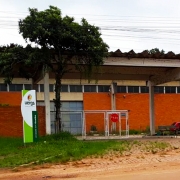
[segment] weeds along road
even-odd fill
[[[180,169],[180,137],[176,138],[148,139],[143,139],[140,141],[138,141],[133,145],[131,150],[126,151],[122,154],[119,153],[119,151],[111,151],[103,156],[91,157],[93,156],[77,161],[71,161],[67,163],[57,163],[49,164],[47,163],[34,166],[30,166],[26,167],[18,166],[12,169],[0,169],[0,180],[9,180],[13,179],[20,180],[40,180],[47,179],[60,180],[64,179],[81,180],[107,180],[111,179],[116,180],[153,180],[155,179],[160,180],[164,180],[179,179]],[[168,150],[162,150],[164,143],[169,143]],[[160,151],[155,151],[157,147]]]
[[[180,169],[180,149],[176,149],[165,153],[147,154],[141,155],[141,154],[119,157],[106,156],[105,158],[91,158],[73,162],[66,164],[48,164],[40,165],[35,167],[21,168],[13,169],[15,170],[0,169],[0,180],[9,180],[13,179],[20,180],[40,180],[47,179],[60,180],[64,179],[79,180],[107,180],[111,179],[116,180],[153,180],[155,179],[160,180],[164,180],[179,179]]]

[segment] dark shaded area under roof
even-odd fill
[[[125,53],[121,52],[119,49],[113,52],[110,52],[109,55],[111,57],[124,57],[129,59],[132,58],[146,58],[161,59],[180,59],[180,54],[176,54],[171,51],[167,53],[156,52],[156,53],[151,54],[148,50],[144,50],[144,51],[140,53],[136,53],[132,50],[128,52],[123,52]]]

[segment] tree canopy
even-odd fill
[[[61,130],[60,107],[60,100],[61,80],[64,74],[70,71],[68,67],[69,64],[73,64],[81,73],[85,73],[87,78],[90,79],[94,68],[96,68],[103,64],[103,59],[108,56],[108,46],[101,37],[101,33],[99,32],[99,28],[95,26],[90,24],[83,17],[80,23],[75,22],[74,18],[68,16],[62,17],[61,11],[58,7],[50,6],[48,10],[40,11],[34,8],[29,8],[29,14],[26,18],[19,21],[19,33],[22,35],[26,42],[34,43],[37,47],[35,51],[31,51],[28,54],[28,62],[37,66],[39,64],[43,65],[44,67],[54,73],[55,77],[55,95],[56,121],[59,122],[59,130]],[[56,66],[53,65],[55,62]]]
[[[148,51],[150,55],[151,54],[156,54],[156,53],[160,54],[164,54],[165,52],[162,48],[161,52],[158,48],[154,48]]]
[[[23,71],[25,67],[25,60],[27,59],[27,55],[25,52],[25,48],[24,50],[23,46],[15,44],[11,44],[6,46],[1,46],[0,49],[0,74],[4,76],[5,78],[5,83],[7,84],[11,83],[12,80],[15,74],[18,74],[20,77],[22,73],[24,78],[25,76],[26,78],[27,74],[23,73]],[[16,72],[15,70],[16,67]]]
[[[68,57],[68,59],[62,56],[68,54],[72,56],[77,56],[74,59],[76,64],[85,64],[89,66],[89,68],[93,66],[98,66],[103,64],[103,57],[106,57],[108,52],[108,48],[107,44],[103,42],[100,32],[98,27],[91,25],[83,18],[80,24],[75,22],[73,17],[66,16],[62,17],[60,9],[56,7],[50,6],[50,8],[44,11],[40,11],[40,12],[36,9],[29,9],[30,15],[24,19],[19,21],[19,31],[22,35],[24,39],[28,42],[28,41],[33,42],[41,47],[50,49],[54,49],[55,53],[51,58],[63,66],[68,63],[72,63],[72,59]]]
[[[0,46],[0,75],[4,77],[5,83],[5,84],[9,84],[12,83],[14,76],[22,77],[27,79],[34,78],[36,74],[40,69],[40,67],[43,67],[45,61],[49,58],[46,51],[42,48],[42,49],[35,47],[37,48],[31,47],[32,46],[28,45],[25,47],[22,46],[17,44],[9,44],[11,45],[4,46]],[[39,59],[37,64],[36,61],[37,59]]]

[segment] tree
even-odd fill
[[[17,76],[22,77],[27,79],[34,78],[40,67],[43,67],[44,61],[45,61],[49,58],[48,56],[48,52],[43,49],[36,48],[32,48],[29,44],[25,47],[22,46],[17,44],[9,44],[11,45],[4,46],[0,46],[0,75],[4,77],[4,83],[7,84],[11,84],[14,77],[15,76]],[[38,63],[36,63],[37,58],[38,59],[39,59]]]
[[[23,46],[15,44],[11,44],[6,46],[1,46],[0,49],[0,75],[4,76],[4,80],[5,84],[9,84],[12,82],[14,75],[17,75],[29,78],[28,72],[24,69],[26,65],[26,61],[28,57],[26,52],[24,51],[26,50]]]
[[[54,100],[56,111],[56,121],[59,122],[59,130],[61,130],[60,107],[61,107],[60,98],[61,84],[61,80],[64,74],[70,71],[72,69],[68,69],[68,65],[71,64],[75,65],[76,69],[80,71],[81,73],[85,72],[87,78],[90,79],[92,74],[93,70],[103,64],[103,60],[108,54],[108,45],[105,43],[103,41],[98,27],[91,25],[83,18],[80,23],[75,22],[73,17],[66,16],[62,17],[60,9],[56,7],[50,6],[49,8],[43,11],[39,11],[36,9],[29,9],[29,15],[24,19],[19,21],[19,32],[27,42],[32,42],[36,44],[39,48],[37,52],[39,55],[39,50],[45,52],[48,58],[44,58],[44,54],[41,58],[38,54],[39,59],[33,58],[29,58],[32,64],[43,64],[44,68],[49,70],[53,72],[55,76],[55,100]],[[32,57],[37,57],[36,51],[34,52]]]
[[[156,53],[160,54],[164,54],[165,52],[162,48],[161,52],[158,48],[153,48],[155,49],[152,49],[148,51],[150,55],[151,54],[156,54]]]

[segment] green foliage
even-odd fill
[[[4,81],[6,84],[10,84],[15,76],[19,75],[27,79],[31,78],[35,79],[45,73],[43,72],[51,71],[55,77],[55,100],[54,100],[56,111],[56,120],[59,125],[59,130],[61,130],[60,101],[61,80],[64,74],[73,70],[68,66],[73,64],[80,73],[85,75],[86,78],[90,80],[93,73],[99,70],[99,66],[103,64],[103,59],[108,56],[108,45],[104,43],[98,27],[91,25],[83,18],[80,23],[75,22],[74,18],[67,16],[63,17],[59,8],[50,5],[49,9],[43,11],[39,11],[34,8],[29,8],[29,14],[26,18],[19,20],[19,33],[22,35],[26,42],[35,43],[38,47],[32,48],[29,44],[24,48],[19,45],[13,45],[0,47],[0,75],[4,77]]]
[[[120,152],[118,153],[123,154],[123,152],[128,151],[130,151],[132,147],[132,143],[128,141],[122,141],[112,147],[112,150],[115,151]]]
[[[18,45],[10,44],[12,45],[5,47],[7,46],[1,46],[0,49],[0,75],[3,75],[5,77],[4,80],[6,84],[10,84],[14,76],[15,67],[14,66],[21,63],[22,65],[23,63],[23,61],[21,61],[21,58],[24,54],[24,50],[22,46]]]
[[[130,129],[129,132],[130,135],[137,135],[142,133],[142,131],[138,130]]]
[[[144,145],[144,149],[148,152],[152,152],[154,154],[158,152],[159,151],[165,150],[165,149],[169,147],[169,144],[164,142],[159,142],[155,141],[153,142],[149,142]]]
[[[15,76],[19,76],[27,79],[35,77],[37,73],[41,70],[44,63],[49,58],[48,53],[48,51],[45,51],[42,47],[41,49],[37,48],[32,48],[29,44],[25,47],[16,44],[13,44],[9,45],[0,47],[0,75],[4,77],[4,83],[7,84],[11,84]]]
[[[43,11],[39,11],[33,8],[29,8],[29,15],[24,19],[19,21],[19,31],[22,35],[26,42],[33,42],[41,48],[36,51],[31,52],[30,57],[31,64],[39,65],[39,62],[46,70],[50,70],[54,73],[55,79],[55,100],[54,100],[56,111],[56,120],[59,125],[59,130],[61,130],[61,126],[60,105],[61,107],[60,98],[61,80],[64,74],[71,71],[68,65],[73,64],[78,71],[90,80],[91,76],[94,71],[98,71],[98,67],[104,63],[103,58],[108,56],[108,45],[102,41],[98,26],[90,25],[83,17],[80,23],[75,22],[73,17],[66,16],[62,17],[61,11],[57,7],[51,6],[49,8]],[[38,53],[42,50],[44,52],[44,56]],[[57,65],[52,65],[55,63]]]
[[[57,141],[58,140],[66,140],[77,141],[77,140],[73,135],[68,132],[64,131],[66,132],[61,132],[56,134],[48,135],[47,135],[44,137],[42,137],[42,140],[50,141],[53,140]]]
[[[116,142],[93,142],[79,141],[73,137],[73,136],[66,132],[62,132],[60,133],[55,135],[51,135],[40,138],[40,141],[36,143],[31,143],[24,145],[23,144],[23,140],[19,138],[0,138],[1,145],[0,154],[0,167],[13,167],[18,166],[24,164],[28,164],[30,165],[35,164],[39,164],[49,162],[60,162],[58,163],[66,162],[70,160],[78,160],[91,155],[98,154],[102,154],[114,144]]]
[[[151,54],[157,54],[155,53],[162,54],[162,56],[165,52],[162,48],[161,52],[158,48],[153,48],[155,49],[152,49],[148,51],[150,55]]]
[[[145,133],[149,134],[150,132],[150,127],[148,125],[145,130]]]
[[[45,62],[47,66],[51,66],[52,60],[58,65],[56,68],[53,68],[53,72],[59,72],[61,76],[68,71],[67,64],[77,64],[76,68],[81,71],[85,70],[89,76],[92,72],[92,66],[98,66],[103,64],[103,57],[106,57],[108,53],[108,48],[107,44],[103,42],[100,32],[98,27],[91,25],[83,18],[80,24],[74,21],[74,18],[68,16],[62,17],[60,9],[51,5],[48,10],[40,11],[36,9],[29,9],[30,14],[24,19],[19,21],[19,32],[27,42],[33,42],[40,46],[41,48],[52,49],[51,54],[51,60],[49,57],[49,62]]]
[[[35,143],[29,143],[24,146],[22,138],[4,138],[0,137],[1,146],[0,151],[0,168],[5,167],[17,167],[21,165],[33,165],[45,163],[63,163],[65,162],[79,160],[83,158],[91,156],[96,157],[102,156],[111,153],[115,153],[121,155],[124,153],[131,153],[134,147],[139,150],[143,150],[146,152],[150,152],[154,153],[160,151],[165,151],[167,147],[172,147],[167,143],[161,142],[137,141],[125,140],[117,141],[119,140],[107,141],[80,141],[76,139],[70,134],[67,132],[62,132],[58,134],[45,136],[40,138],[39,142]]]
[[[91,125],[91,131],[97,131],[97,129],[95,125]]]

